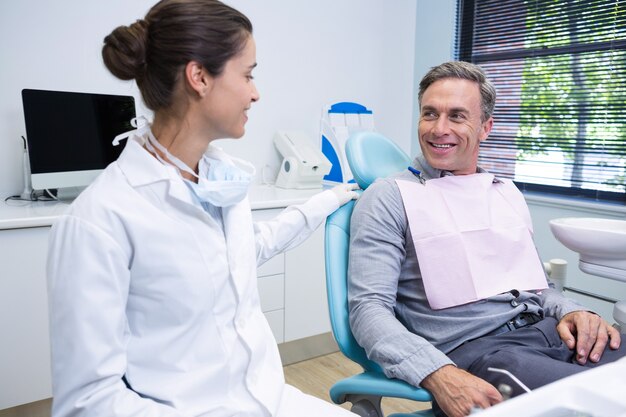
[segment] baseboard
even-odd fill
[[[46,399],[6,409],[0,410],[0,417],[51,417],[51,410],[52,398]]]
[[[278,346],[283,366],[324,355],[336,352],[339,350],[331,332],[321,334],[280,344]]]

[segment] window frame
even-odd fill
[[[560,54],[579,54],[587,52],[614,50],[626,50],[626,39],[600,42],[543,48],[520,48],[516,50],[498,51],[492,53],[473,55],[474,45],[474,21],[477,4],[482,0],[457,0],[457,23],[454,53],[455,59],[474,63],[478,65],[504,60],[519,59],[524,60],[529,57],[541,57],[556,56]],[[523,191],[530,191],[548,195],[565,196],[588,201],[595,201],[617,203],[621,205],[626,205],[626,191],[608,191],[596,189],[541,184],[514,180],[515,184]],[[481,155],[485,154],[483,148],[492,149],[493,141],[488,141],[481,145]],[[626,143],[618,142],[618,148],[621,152],[622,145],[626,147]],[[509,150],[517,150],[516,145],[507,145]],[[521,118],[523,107],[519,106],[518,114]],[[497,116],[495,122],[497,126],[498,121]],[[623,99],[626,103],[626,94]],[[624,116],[626,119],[626,106]],[[505,161],[504,157],[501,161]]]

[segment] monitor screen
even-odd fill
[[[22,95],[32,183],[33,189],[43,189],[86,186],[110,163],[117,159],[123,148],[124,142],[114,148],[112,141],[116,135],[133,129],[129,122],[136,116],[134,98],[129,96],[23,89]]]

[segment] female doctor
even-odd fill
[[[276,343],[260,307],[256,281],[256,267],[276,254],[300,243],[321,224],[327,215],[356,196],[352,188],[345,185],[320,193],[305,204],[288,208],[273,221],[253,224],[246,194],[254,170],[248,163],[235,159],[210,144],[217,138],[241,138],[250,106],[260,98],[250,75],[257,62],[251,24],[244,15],[216,0],[164,0],[155,5],[143,20],[118,28],[105,38],[102,53],[106,67],[121,80],[135,79],[147,106],[155,112],[153,124],[135,120],[137,130],[130,132],[124,152],[85,190],[51,231],[48,268],[53,387],[53,417],[72,416],[349,416],[353,413],[304,394],[285,383]]]

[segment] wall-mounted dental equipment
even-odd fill
[[[345,145],[347,140],[351,134],[360,131],[375,131],[374,125],[373,112],[361,104],[350,102],[340,102],[329,106],[324,107],[322,111],[320,132],[322,152],[329,160],[332,166],[330,171],[324,178],[324,182],[337,183],[346,183],[352,181],[353,177],[347,162],[345,154]]]
[[[331,164],[326,157],[303,132],[295,131],[278,131],[274,137],[274,143],[283,158],[276,181],[275,186],[282,188],[309,189],[322,187],[322,178],[331,170]]]

